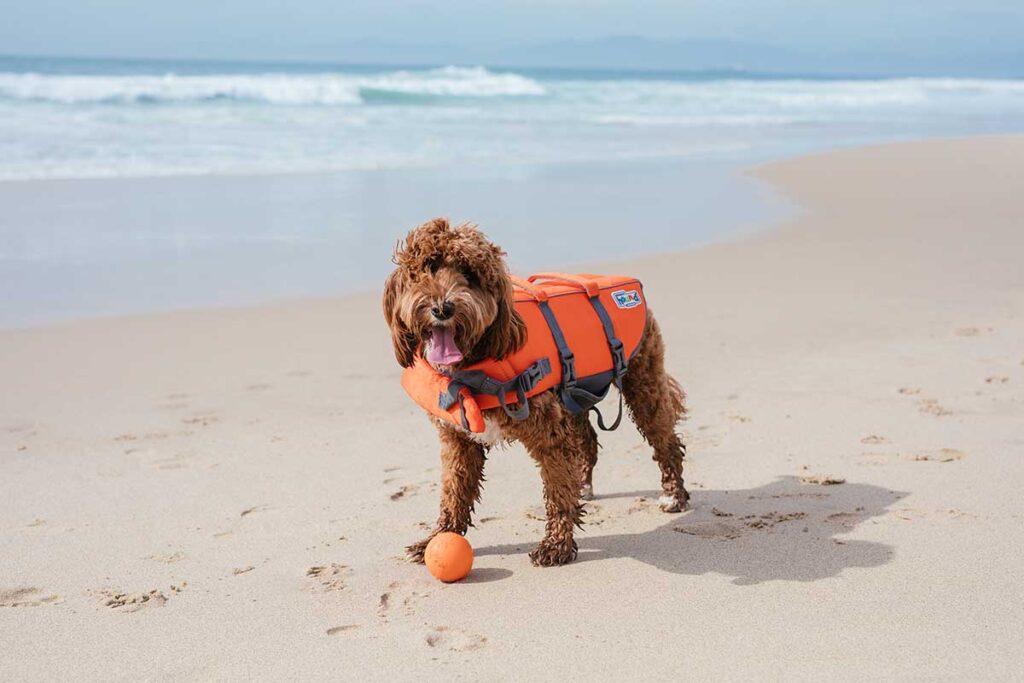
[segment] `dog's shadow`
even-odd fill
[[[813,581],[838,575],[845,569],[875,567],[885,564],[893,557],[893,547],[877,542],[847,538],[855,528],[877,523],[877,519],[907,493],[854,482],[830,486],[804,485],[796,477],[783,477],[770,484],[753,489],[692,491],[691,510],[682,515],[665,515],[665,524],[643,533],[600,535],[600,525],[585,525],[585,532],[576,534],[580,552],[577,562],[590,562],[629,557],[669,572],[690,575],[713,573],[734,577],[733,584],[748,585],[768,581]],[[597,501],[630,498],[638,499],[630,514],[656,514],[657,491],[636,491],[597,496]],[[477,555],[514,553],[530,550],[528,545],[503,545],[477,549]]]

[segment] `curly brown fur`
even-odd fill
[[[685,446],[675,430],[676,425],[685,415],[685,395],[680,385],[664,370],[664,341],[656,319],[649,313],[643,342],[630,362],[628,370],[623,379],[623,395],[633,421],[645,439],[654,449],[653,457],[661,471],[662,497],[658,500],[662,509],[668,512],[680,512],[686,508],[689,496],[684,486],[682,475]]]
[[[513,289],[504,259],[505,252],[489,242],[475,226],[466,224],[451,228],[446,218],[437,218],[409,232],[403,244],[396,248],[393,260],[397,267],[386,280],[383,303],[385,316],[391,328],[395,357],[404,368],[412,365],[416,351],[431,335],[431,328],[439,324],[431,309],[446,302],[454,305],[454,316],[447,322],[455,331],[455,341],[465,353],[464,363],[469,364],[490,357],[501,358],[520,348],[525,341],[526,327],[513,306]]]
[[[471,523],[471,515],[479,498],[486,456],[483,446],[466,438],[454,429],[449,429],[437,423],[441,447],[442,480],[440,512],[435,528],[427,538],[406,548],[408,556],[418,562],[422,562],[427,543],[436,533],[449,532],[465,534]]]
[[[473,225],[450,226],[447,220],[439,217],[411,231],[394,252],[395,271],[387,278],[383,300],[384,315],[390,327],[396,360],[404,367],[412,365],[419,350],[443,373],[489,358],[502,358],[523,346],[527,330],[513,306],[513,290],[503,253]],[[546,516],[545,537],[529,555],[534,565],[549,566],[565,564],[578,556],[573,528],[582,526],[583,507],[580,498],[592,495],[592,478],[599,446],[597,435],[586,416],[570,415],[553,389],[529,398],[529,417],[517,423],[499,408],[484,411],[485,422],[504,441],[521,441],[537,464],[543,481]],[[664,341],[657,323],[648,310],[644,339],[631,360],[621,388],[629,413],[654,452],[654,459],[660,467],[663,496],[659,501],[663,510],[676,513],[686,508],[688,497],[681,474],[685,447],[674,429],[685,413],[685,393],[664,368]],[[425,546],[439,532],[466,533],[480,492],[487,450],[493,445],[449,423],[433,418],[441,440],[442,490],[439,519],[430,536],[406,548],[410,559],[422,563]],[[445,354],[432,347],[433,343],[444,348]]]

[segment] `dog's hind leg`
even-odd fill
[[[597,463],[599,445],[597,433],[589,420],[589,415],[585,413],[574,418],[577,422],[581,445],[581,461],[582,469],[580,483],[580,497],[584,500],[591,500],[593,496],[593,471]]]
[[[441,443],[442,486],[439,517],[436,526],[428,537],[406,548],[407,557],[415,562],[422,563],[426,546],[435,535],[442,532],[465,534],[471,523],[471,517],[475,504],[479,499],[485,461],[485,447],[469,438],[466,434],[448,426],[438,423],[438,431]]]
[[[664,366],[664,342],[658,323],[648,311],[644,340],[631,360],[623,382],[623,395],[633,420],[641,433],[654,450],[654,459],[660,467],[662,495],[659,499],[660,508],[668,512],[680,512],[686,508],[689,496],[685,488],[682,475],[685,446],[675,429],[685,413],[685,394],[676,380],[666,373]]]

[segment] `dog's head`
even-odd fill
[[[395,355],[402,367],[412,366],[417,350],[434,366],[454,368],[489,358],[502,358],[521,347],[526,338],[525,325],[513,306],[513,290],[502,250],[490,242],[475,226],[466,224],[451,228],[446,218],[436,218],[411,231],[396,250],[393,259],[397,267],[386,281],[383,300],[384,315],[390,326]]]

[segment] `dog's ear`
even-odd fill
[[[412,367],[417,347],[417,341],[416,337],[401,319],[398,309],[399,301],[405,292],[408,282],[408,278],[401,267],[390,274],[385,283],[383,298],[383,306],[384,316],[390,328],[394,353],[397,361],[403,367]]]
[[[478,344],[481,356],[487,358],[501,359],[522,347],[526,341],[526,326],[520,315],[514,310],[513,286],[506,276],[503,280],[503,293],[497,297],[497,314],[495,320],[487,330]]]

